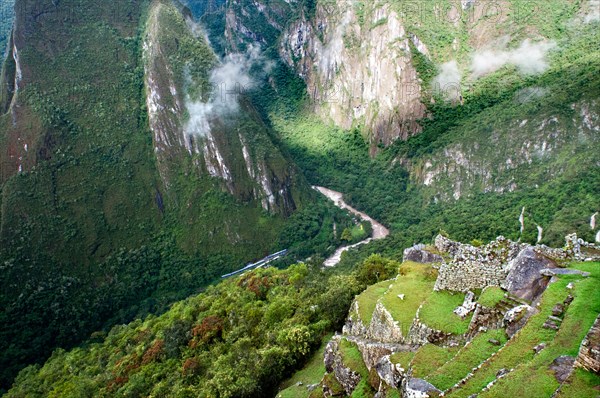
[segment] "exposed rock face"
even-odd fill
[[[579,366],[600,375],[600,315],[599,315],[588,333],[582,343],[576,361],[577,366]]]
[[[572,131],[578,131],[584,141],[597,148],[600,116],[598,99],[580,101],[571,105],[574,117],[562,115],[558,112],[550,114],[540,114],[528,119],[514,119],[503,129],[494,128],[486,133],[477,129],[457,142],[438,150],[410,166],[413,177],[426,187],[431,187],[430,194],[438,200],[447,201],[456,200],[470,195],[475,191],[502,193],[513,192],[527,186],[534,186],[566,172],[554,160],[564,154],[570,153],[578,144],[572,140]],[[515,179],[516,170],[525,170],[535,161],[540,161],[546,164],[544,171],[538,175]],[[483,134],[488,134],[493,138],[483,141],[477,138]],[[590,156],[588,161],[593,162],[594,157]]]
[[[307,84],[309,94],[315,103],[317,112],[326,119],[330,119],[339,126],[347,129],[359,123],[371,134],[370,141],[374,146],[379,143],[388,144],[399,138],[404,139],[419,132],[421,128],[417,121],[425,116],[425,106],[421,103],[422,89],[416,70],[411,61],[411,51],[420,51],[428,55],[427,47],[415,36],[406,32],[400,17],[388,4],[364,3],[373,12],[361,25],[353,3],[342,0],[317,5],[315,18],[311,20],[303,18],[293,24],[284,32],[280,53],[283,59],[297,71]]]
[[[427,325],[421,322],[417,319],[416,319],[411,327],[407,340],[410,344],[423,345],[427,343],[437,344],[441,345],[446,343],[449,339],[453,337],[452,334],[443,332],[439,330],[434,329]]]
[[[578,270],[568,269],[563,269],[549,268],[547,269],[543,269],[539,271],[539,274],[543,276],[551,277],[559,275],[579,275],[585,277],[589,277],[591,273],[587,272]]]
[[[370,323],[368,327],[363,324],[358,313],[358,303],[356,300],[343,328],[343,333],[346,335],[359,337],[370,340],[373,340],[385,343],[403,343],[405,339],[401,327],[398,322],[394,320],[392,316],[386,308],[381,303],[377,303]],[[408,329],[408,324],[405,328]]]
[[[506,329],[507,334],[512,337],[526,322],[529,317],[534,313],[535,309],[527,305],[520,305],[508,311],[505,315],[503,319],[503,325]]]
[[[416,245],[412,247],[405,249],[403,253],[403,261],[411,261],[419,263],[433,263],[442,261],[442,257],[436,254],[430,252],[425,249],[425,245]]]
[[[189,18],[185,27],[184,15],[174,16],[175,8],[157,1],[150,9],[144,44],[145,76],[149,122],[154,138],[154,150],[162,181],[168,190],[178,175],[191,164],[196,170],[185,170],[189,174],[198,173],[203,176],[209,176],[220,188],[244,202],[257,202],[267,211],[273,214],[289,215],[296,209],[298,198],[295,191],[299,182],[294,167],[285,167],[287,161],[270,140],[266,127],[242,93],[214,100],[214,92],[192,100],[185,87],[184,80],[191,80],[186,84],[200,87],[206,83],[199,79],[186,76],[173,61],[173,48],[178,48],[173,37],[179,35],[179,39],[194,43],[195,49],[206,56],[197,67],[208,68],[204,77],[214,85],[223,84],[214,80],[215,68],[219,69],[219,62],[202,35],[194,35],[193,23]],[[244,57],[231,55],[225,61],[232,65],[244,65]],[[200,61],[193,57],[185,60],[190,65]],[[167,14],[171,19],[170,25],[163,23]],[[182,26],[187,37],[181,37]],[[251,129],[244,128],[243,125],[252,125]],[[181,58],[187,55],[177,54]]]
[[[476,306],[476,302],[474,301],[475,295],[473,292],[469,291],[466,295],[462,305],[458,307],[454,310],[454,313],[463,319],[470,313],[475,310]]]
[[[350,312],[342,331],[344,335],[357,336],[367,337],[367,327],[363,323],[360,317],[358,309],[358,301],[355,300],[352,305]]]
[[[378,364],[382,358],[396,352],[414,351],[418,347],[404,344],[394,343],[385,343],[375,340],[370,340],[359,337],[351,336],[344,336],[345,339],[355,344],[361,353],[362,355],[363,361],[368,369],[370,370]]]
[[[392,316],[386,308],[380,303],[377,304],[373,313],[372,319],[367,332],[367,337],[383,342],[391,342],[396,343],[403,342],[404,339],[401,327],[398,322],[394,320]]]
[[[342,358],[339,352],[339,336],[336,336],[330,341],[326,347],[324,360],[326,371],[330,373],[333,372],[336,378],[341,384],[348,395],[351,395],[358,384],[361,380],[361,376],[344,365]]]
[[[390,355],[385,355],[387,356],[382,357],[375,367],[378,375],[382,381],[383,381],[389,386],[393,388],[399,388],[405,374],[403,369],[397,365],[393,364],[390,360]]]
[[[502,287],[519,298],[531,301],[540,295],[545,290],[550,278],[545,278],[540,274],[540,270],[557,267],[555,262],[535,252],[532,247],[527,247],[519,253],[517,257],[510,261],[507,266],[508,274],[505,281],[502,283]]]
[[[482,330],[492,329],[496,329],[502,327],[503,315],[501,311],[495,308],[489,308],[477,305],[474,312],[467,334],[468,338],[474,336]]]
[[[408,398],[422,398],[437,397],[442,392],[431,384],[426,381],[422,379],[414,378],[410,378],[404,383],[402,387],[403,397]]]
[[[550,370],[553,371],[555,377],[558,382],[562,383],[566,381],[572,372],[574,367],[575,362],[575,358],[570,356],[560,356],[554,360],[550,366]]]

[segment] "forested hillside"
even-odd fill
[[[189,97],[203,92],[202,79],[207,80],[220,61],[203,37],[198,37],[186,20],[190,12],[169,2],[132,2],[92,3],[77,1],[18,1],[13,42],[3,67],[2,115],[0,119],[1,208],[0,215],[1,302],[3,310],[0,316],[2,386],[6,387],[18,370],[28,363],[44,360],[55,347],[68,347],[80,342],[96,330],[167,308],[171,302],[197,292],[223,274],[277,250],[291,249],[291,259],[300,253],[330,252],[339,240],[333,233],[333,224],[350,225],[350,219],[312,191],[299,170],[272,140],[270,129],[259,118],[250,100],[236,96],[226,120],[214,118],[208,132],[197,133],[198,126],[190,122],[190,110],[212,104],[205,91],[203,96]],[[169,109],[179,103],[178,112],[167,118],[155,109]],[[187,150],[195,136],[196,148],[208,141],[209,150]],[[294,225],[311,225],[296,233]],[[191,69],[196,80],[186,80]],[[154,82],[160,85],[159,100]]]
[[[502,235],[518,242],[562,247],[565,235],[575,233],[587,242],[599,241],[600,165],[600,16],[596,0],[503,1],[493,9],[474,1],[428,0],[415,2],[323,0],[156,0],[97,2],[74,0],[16,0],[13,26],[10,1],[0,2],[0,44],[9,50],[2,66],[0,103],[0,389],[8,389],[19,371],[25,368],[10,396],[159,396],[175,390],[183,396],[259,397],[275,394],[278,383],[302,365],[330,334],[339,331],[354,296],[371,284],[395,277],[404,249],[418,242],[428,243],[439,233],[476,246]],[[388,237],[346,252],[335,270],[321,270],[322,262],[340,245],[359,242],[369,230],[310,188],[317,184],[343,193],[346,201],[391,229]],[[281,269],[260,270],[221,283],[218,277],[284,248],[288,256],[272,264]]]

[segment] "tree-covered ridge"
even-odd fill
[[[345,275],[319,269],[302,263],[292,265],[287,270],[260,269],[209,287],[204,293],[175,304],[167,313],[113,328],[105,337],[98,333],[85,346],[69,351],[57,350],[44,366],[32,366],[22,371],[8,397],[41,397],[54,396],[79,398],[96,396],[227,397],[265,397],[273,394],[278,384],[309,357],[326,335],[341,326],[351,301],[367,284],[388,278],[396,273],[399,263],[373,256],[353,273]]]
[[[56,347],[73,347],[94,331],[150,313],[164,311],[170,303],[196,293],[222,275],[279,249],[291,249],[289,258],[319,252],[323,257],[341,241],[332,234],[334,223],[343,229],[354,225],[350,219],[310,191],[305,181],[292,180],[294,190],[302,190],[295,203],[302,211],[289,222],[283,216],[267,213],[253,198],[232,197],[211,176],[190,172],[199,160],[174,156],[170,160],[175,165],[170,193],[161,178],[148,118],[144,62],[144,40],[148,23],[150,1],[83,2],[78,0],[18,2],[15,41],[19,50],[12,50],[3,67],[2,112],[0,119],[0,287],[0,337],[0,386],[7,387],[20,368],[30,363],[44,361]],[[163,28],[164,56],[172,62],[181,82],[186,71],[198,80],[206,79],[215,57],[204,41],[194,38],[180,13],[165,0],[160,22],[171,24],[172,31]],[[235,136],[246,133],[252,155],[261,156],[280,170],[294,169],[268,137],[268,129],[251,114],[229,131],[226,125],[219,134]],[[254,181],[239,181],[240,186],[254,188]],[[18,90],[8,88],[15,79],[20,81]]]
[[[14,0],[2,0],[0,3],[0,58],[3,59],[7,52],[6,49],[9,41],[12,25],[14,14]]]

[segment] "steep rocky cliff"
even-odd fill
[[[357,125],[367,131],[372,144],[389,144],[397,139],[404,139],[419,132],[420,127],[417,121],[425,116],[425,107],[422,103],[422,87],[415,68],[411,60],[413,51],[421,52],[424,57],[430,56],[428,50],[416,35],[406,31],[398,12],[389,4],[368,2],[357,4],[350,2],[327,2],[318,6],[314,18],[302,18],[287,29],[282,39],[281,52],[282,58],[295,69],[306,82],[308,92],[315,104],[316,113],[346,129]]]
[[[560,35],[559,26],[571,23],[568,18],[574,18],[579,10],[575,2],[560,3],[555,2],[531,3],[508,0],[492,4],[477,1],[417,2],[351,2],[339,1],[318,2],[315,13],[306,13],[285,29],[281,41],[280,55],[305,81],[316,112],[325,119],[343,128],[359,127],[368,138],[374,151],[376,145],[388,145],[398,139],[405,139],[422,131],[422,119],[429,115],[427,108],[436,100],[452,99],[456,105],[471,89],[480,77],[512,62],[522,65],[526,63],[516,52],[504,48],[528,48],[530,55],[540,61],[535,67],[528,65],[523,69],[526,75],[542,72],[544,50],[553,46],[551,40]],[[580,13],[585,14],[586,5],[582,5]]]
[[[176,194],[177,189],[171,189],[177,175],[190,163],[200,176],[210,176],[230,194],[243,201],[258,200],[265,211],[275,214],[290,215],[296,208],[303,183],[297,170],[290,166],[270,139],[267,129],[244,93],[253,85],[249,70],[260,56],[252,49],[245,53],[234,53],[221,60],[213,53],[205,39],[203,28],[195,24],[188,15],[186,21],[175,8],[161,2],[155,2],[149,12],[144,47],[148,112],[160,174],[169,194]]]

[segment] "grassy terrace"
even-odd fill
[[[490,391],[480,394],[480,398],[499,398],[509,396],[551,396],[559,386],[553,374],[548,368],[555,358],[564,355],[577,356],[580,344],[594,322],[600,310],[600,292],[598,292],[600,272],[598,268],[600,264],[582,264],[575,267],[592,273],[593,277],[577,280],[581,277],[564,277],[553,286],[554,290],[566,292],[565,286],[570,281],[575,283],[574,295],[575,299],[569,307],[563,320],[561,327],[553,340],[549,342],[547,347],[529,361],[520,363],[508,376],[498,381],[496,385]],[[571,397],[581,397],[586,388],[576,384],[571,387]],[[546,302],[546,307],[551,308],[555,302]]]
[[[352,398],[373,397],[374,392],[368,383],[369,372],[363,360],[362,355],[355,344],[345,339],[341,339],[339,347],[343,363],[352,370],[360,374],[361,380],[351,395]]]
[[[416,353],[416,354],[412,360],[411,365],[413,373],[413,377],[420,378],[424,378],[441,367],[450,360],[457,354],[459,347],[440,347],[433,344],[424,344]]]
[[[583,398],[598,398],[598,387],[600,384],[600,376],[582,369],[576,369],[566,383],[562,385],[560,393],[555,398],[570,398],[574,397]]]
[[[505,292],[499,287],[491,286],[484,289],[478,300],[477,300],[480,305],[487,307],[495,307],[504,297]]]
[[[340,341],[339,346],[340,352],[344,365],[356,372],[360,374],[362,378],[367,379],[369,372],[363,360],[362,355],[359,350],[355,344],[343,338]]]
[[[550,396],[558,387],[558,383],[547,369],[547,365],[556,357],[562,355],[576,355],[580,342],[591,326],[600,309],[600,296],[598,289],[600,271],[598,263],[574,264],[572,267],[592,273],[588,279],[575,276],[562,276],[559,280],[548,287],[543,296],[539,313],[531,317],[529,321],[497,355],[484,364],[462,388],[446,395],[450,397],[466,397],[480,392],[490,382],[495,380],[495,376],[500,369],[516,369],[511,374],[497,383],[490,391],[480,395],[482,397],[531,396],[532,390],[541,396]],[[542,328],[543,323],[551,313],[554,304],[562,302],[570,292],[576,297],[568,308],[559,332]],[[535,357],[532,348],[542,342],[548,343],[548,347]],[[571,292],[565,287],[572,281],[576,287]],[[438,379],[432,378],[431,382],[444,380],[441,374]],[[448,382],[436,385],[440,388],[447,387]]]
[[[390,361],[394,364],[399,364],[402,368],[407,369],[408,369],[408,367],[415,355],[415,352],[399,352],[392,354],[390,357]]]
[[[453,359],[446,363],[428,376],[427,380],[441,390],[445,390],[451,387],[465,377],[470,371],[488,358],[495,352],[499,350],[501,346],[496,346],[488,342],[489,339],[495,339],[503,343],[507,340],[504,330],[491,330],[486,333],[482,333],[477,336],[467,345],[460,350]]]
[[[390,313],[395,321],[398,321],[403,334],[407,335],[419,307],[432,293],[435,282],[435,277],[432,272],[432,266],[410,262],[404,262],[400,269],[400,274],[394,284],[382,298],[381,301],[385,307]],[[403,301],[397,296],[401,294],[405,295]]]
[[[452,311],[464,302],[465,293],[454,293],[446,291],[441,291],[437,292],[433,291],[429,296],[424,303],[419,314],[421,321],[431,328],[454,334],[463,334],[467,332],[469,324],[472,317],[472,313],[463,320]]]
[[[367,288],[364,292],[359,295],[357,299],[359,308],[359,316],[362,322],[367,326],[370,324],[374,310],[378,300],[383,296],[390,286],[395,281],[383,281]]]
[[[307,397],[309,393],[306,386],[310,385],[320,383],[325,373],[325,369],[323,360],[324,352],[326,346],[331,337],[328,337],[323,340],[324,342],[317,352],[312,357],[301,370],[297,372],[280,386],[280,388],[284,389],[277,394],[277,398],[292,398]],[[303,386],[297,386],[297,382],[302,382]]]

